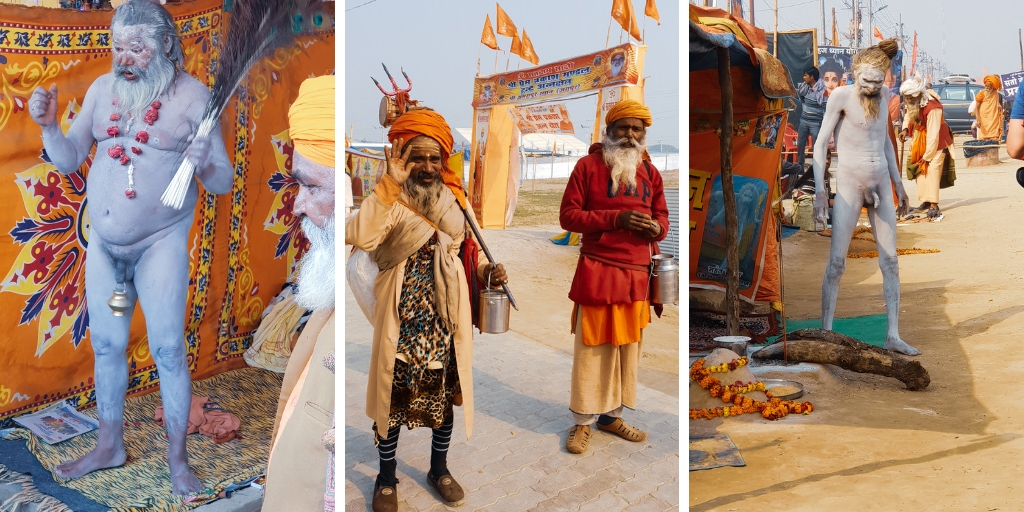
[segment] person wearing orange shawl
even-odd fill
[[[395,456],[401,427],[427,427],[433,430],[430,465],[426,480],[450,506],[463,503],[465,492],[448,471],[446,458],[454,424],[454,406],[462,406],[467,437],[472,433],[473,417],[472,346],[472,307],[467,275],[459,254],[467,235],[472,236],[462,210],[470,208],[458,177],[446,166],[454,143],[449,126],[442,116],[429,109],[414,109],[398,117],[387,134],[393,147],[385,149],[388,170],[346,224],[346,243],[367,252],[380,270],[375,282],[376,306],[373,321],[374,330],[366,398],[366,415],[371,419],[380,457],[380,470],[374,486],[372,505],[374,512],[398,510]],[[502,265],[492,265],[477,253],[476,279],[483,281],[490,272],[493,286],[508,282]]]
[[[559,216],[561,227],[567,231],[581,233],[581,254],[568,297],[573,301],[572,328],[575,337],[569,408],[575,419],[566,439],[566,449],[572,453],[585,453],[593,425],[633,442],[643,441],[648,434],[622,420],[623,407],[636,408],[637,369],[641,354],[643,330],[650,321],[649,267],[656,242],[666,238],[669,227],[668,212],[661,175],[651,162],[646,151],[646,131],[653,121],[649,109],[635,100],[624,100],[614,105],[606,115],[606,130],[602,142],[591,145],[588,155],[579,160],[571,174],[562,199]]]
[[[953,143],[952,133],[944,119],[943,110],[939,97],[934,91],[925,88],[920,78],[916,76],[907,80],[901,85],[900,92],[906,103],[907,110],[900,138],[904,140],[909,136],[913,136],[908,164],[908,174],[914,174],[914,165],[918,170],[914,176],[918,189],[918,199],[922,203],[910,213],[924,213],[930,218],[937,218],[941,213],[939,209],[939,193],[944,166],[949,155],[947,150]]]
[[[292,212],[299,220],[311,247],[302,258],[296,284],[295,303],[312,312],[292,350],[283,378],[271,444],[263,506],[264,510],[325,510],[325,504],[333,504],[334,402],[335,276],[335,77],[330,75],[304,80],[288,112],[290,136],[294,146],[291,173],[299,185]]]
[[[984,77],[983,82],[986,87],[975,96],[975,113],[978,129],[976,139],[981,140],[1001,140],[1003,133],[1003,113],[1002,98],[998,91],[1001,89],[1001,81],[998,75],[991,74]]]

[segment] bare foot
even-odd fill
[[[911,356],[919,355],[921,351],[907,344],[899,338],[887,338],[884,348],[887,350],[893,351]]]
[[[78,478],[97,470],[118,467],[124,464],[127,458],[123,446],[112,448],[98,446],[81,458],[63,463],[56,467],[56,472],[60,477],[70,479]]]
[[[175,471],[173,468],[171,472],[172,488],[173,495],[186,495],[192,493],[202,492],[205,488],[201,482],[186,465],[183,471]]]

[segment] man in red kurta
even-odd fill
[[[623,407],[635,408],[637,368],[641,353],[642,331],[650,321],[649,267],[656,242],[666,238],[669,226],[662,178],[646,153],[646,131],[652,121],[649,109],[636,101],[625,100],[616,104],[606,115],[606,129],[603,142],[591,145],[588,155],[578,161],[569,179],[560,207],[560,224],[563,229],[582,234],[581,255],[569,294],[575,305],[572,316],[575,337],[570,406],[575,422],[567,437],[566,446],[571,453],[584,453],[588,445],[592,424],[634,442],[646,440],[646,433],[625,423],[621,417]]]

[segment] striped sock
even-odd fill
[[[449,474],[446,461],[454,423],[453,416],[449,416],[440,428],[432,429],[432,437],[430,469],[431,474],[436,478]]]
[[[388,431],[387,439],[378,439],[378,449],[380,460],[380,472],[377,478],[377,483],[381,486],[388,486],[393,487],[397,485],[398,481],[396,474],[397,465],[396,454],[400,430],[400,427],[396,427]]]

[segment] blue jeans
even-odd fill
[[[805,163],[805,152],[808,135],[812,140],[812,149],[815,141],[821,128],[821,121],[809,121],[801,118],[798,130],[797,153],[797,162],[803,170]]]

